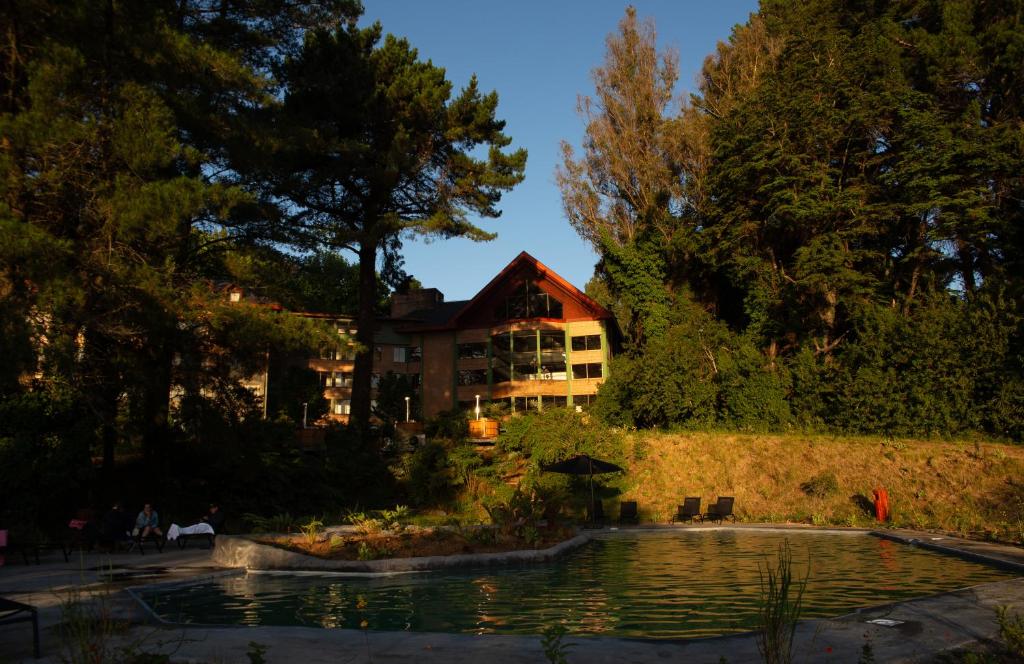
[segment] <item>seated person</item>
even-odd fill
[[[157,536],[164,535],[159,527],[159,520],[158,513],[152,507],[150,503],[145,503],[143,509],[136,517],[134,534],[143,539],[152,535]]]
[[[220,509],[218,503],[211,503],[208,512],[201,518],[199,522],[193,525],[184,527],[180,527],[176,524],[172,524],[169,528],[168,535],[168,539],[173,540],[182,535],[213,535],[222,530],[225,518],[224,514]]]
[[[130,540],[132,528],[130,517],[124,512],[120,502],[115,502],[110,510],[104,514],[100,523],[99,541],[108,548],[114,548],[119,544]]]

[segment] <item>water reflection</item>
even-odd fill
[[[760,587],[759,566],[772,565],[779,546],[788,536],[800,579],[810,570],[804,600],[804,617],[838,616],[861,606],[885,603],[1013,576],[1006,572],[864,535],[763,532],[719,530],[713,531],[650,533],[634,538],[598,540],[555,564],[429,573],[377,578],[331,577],[250,574],[143,596],[166,619],[184,622],[265,625],[306,625],[323,627],[478,633],[540,633],[547,626],[561,622],[571,633],[664,638],[707,636],[749,629],[755,624]]]

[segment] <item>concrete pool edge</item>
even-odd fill
[[[457,567],[545,562],[555,559],[589,542],[592,537],[586,532],[581,532],[573,537],[545,549],[516,550],[503,552],[385,559],[367,561],[333,560],[319,558],[260,543],[244,537],[220,536],[210,561],[222,567],[258,570],[335,571],[374,573],[439,570]]]
[[[871,644],[876,661],[928,661],[939,653],[991,640],[997,635],[994,607],[1009,604],[1018,612],[1024,611],[1024,578],[1016,578],[907,601],[871,607],[837,618],[800,621],[793,651],[800,661],[857,662],[865,642]],[[494,664],[544,661],[539,636],[515,635],[475,635],[420,632],[396,632],[308,627],[266,627],[220,626],[162,623],[163,628],[182,632],[175,657],[203,661],[244,653],[251,642],[269,645],[271,661],[335,662],[342,653],[348,663],[402,661],[459,663],[485,661]],[[715,664],[724,656],[731,662],[759,661],[755,632],[690,639],[645,639],[610,637],[566,637],[565,642],[573,644],[568,660],[589,663],[682,661]],[[886,627],[866,622],[879,616],[901,621],[899,626]]]

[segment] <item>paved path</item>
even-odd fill
[[[41,565],[11,565],[0,568],[0,595],[40,606],[44,659],[32,661],[30,629],[25,623],[0,627],[0,662],[60,662],[61,602],[78,595],[90,595],[110,609],[112,615],[134,625],[120,636],[120,643],[141,644],[141,650],[171,653],[174,661],[246,664],[250,641],[267,646],[267,661],[287,664],[339,662],[365,663],[396,662],[509,664],[546,661],[538,637],[403,633],[286,627],[175,628],[142,624],[146,616],[122,589],[148,581],[186,579],[210,573],[208,550],[167,548],[163,554],[86,554],[66,564],[59,553],[45,557]],[[1024,577],[903,603],[873,608],[837,619],[805,621],[797,629],[796,662],[857,663],[865,643],[869,643],[877,662],[930,662],[940,652],[996,637],[995,607],[1007,605],[1024,614]],[[568,659],[569,663],[682,662],[718,664],[723,656],[731,663],[759,661],[755,638],[749,635],[678,641],[601,638],[566,638],[573,644]],[[910,531],[887,531],[888,536],[926,546],[954,547],[968,555],[981,555],[1024,566],[1024,549],[948,538],[933,540],[934,535]],[[895,627],[886,627],[866,622],[877,617],[900,621]]]

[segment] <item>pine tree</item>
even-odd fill
[[[463,237],[482,242],[495,236],[474,225],[471,216],[498,218],[500,196],[524,178],[526,150],[503,151],[512,141],[503,133],[504,123],[496,118],[497,93],[481,94],[475,76],[454,99],[443,69],[422,60],[406,40],[389,35],[382,40],[380,24],[363,29],[352,26],[311,32],[300,54],[288,61],[283,71],[286,88],[280,147],[264,174],[270,194],[291,211],[290,222],[308,246],[352,251],[357,257],[359,273],[357,340],[364,350],[356,356],[351,415],[354,425],[365,426],[369,419],[373,340],[376,321],[378,260],[383,256],[385,269],[400,259],[401,238],[411,236],[442,238]],[[486,157],[477,158],[476,149],[487,148]]]

